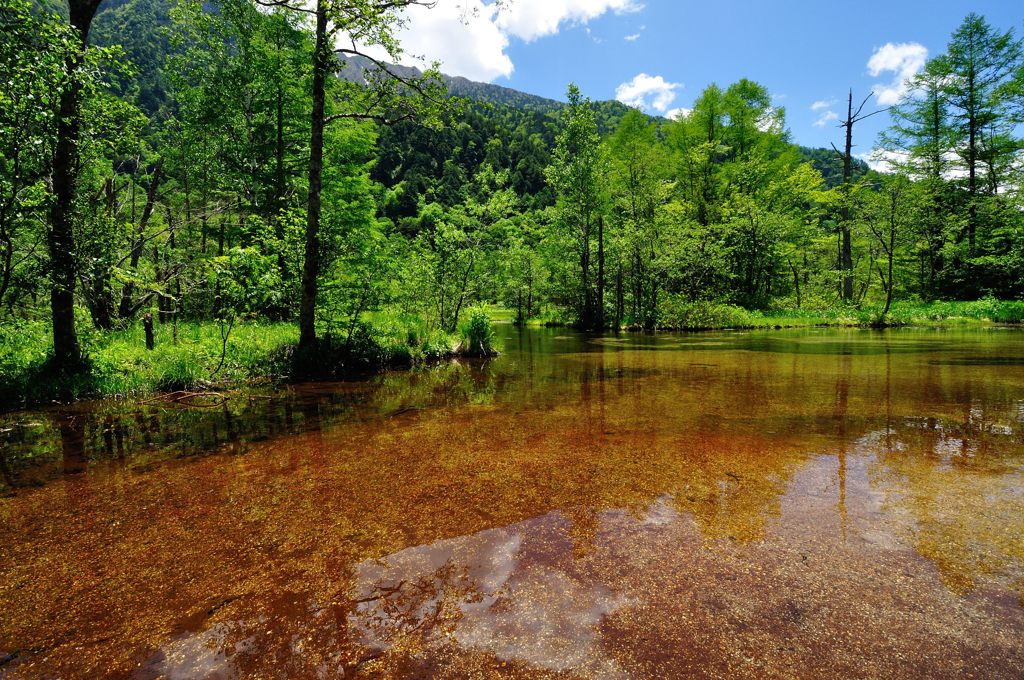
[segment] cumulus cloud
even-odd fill
[[[831,122],[839,120],[838,114],[835,111],[829,110],[823,113],[812,125],[816,127],[823,127]]]
[[[853,154],[854,156],[866,162],[871,169],[883,173],[889,173],[894,172],[897,166],[906,161],[907,155],[897,151],[875,148],[870,152]]]
[[[486,82],[490,82],[500,77],[510,77],[514,70],[514,65],[505,51],[509,44],[509,36],[496,26],[497,9],[492,5],[484,5],[478,0],[463,3],[458,0],[439,0],[434,7],[412,6],[405,11],[405,25],[396,32],[403,52],[399,61],[406,65],[422,67],[436,60],[442,62],[442,70],[446,73]],[[392,60],[381,47],[368,50],[374,57],[388,61]]]
[[[584,24],[603,15],[609,11],[620,14],[640,11],[644,6],[634,0],[516,0],[502,7],[496,18],[496,25],[505,33],[528,42],[558,33],[563,24]]]
[[[682,84],[668,82],[661,76],[651,76],[645,73],[640,73],[629,82],[620,84],[616,90],[616,99],[629,106],[658,113],[665,114],[676,98],[676,90],[682,87]]]
[[[879,104],[885,106],[896,104],[908,89],[908,81],[924,67],[928,56],[928,49],[915,41],[906,43],[887,43],[872,54],[867,64],[869,74],[874,78],[884,73],[893,73],[892,82],[876,84],[874,90]]]
[[[814,102],[810,107],[811,111],[816,111],[826,109],[835,104],[836,100],[832,99],[830,100],[819,100]]]
[[[406,10],[406,25],[396,33],[404,52],[401,63],[420,67],[435,60],[441,61],[443,72],[485,82],[511,76],[515,66],[506,51],[512,38],[530,42],[543,37],[556,34],[566,25],[583,25],[609,12],[620,14],[639,11],[644,7],[633,0],[515,0],[499,9],[493,2],[482,0],[437,0],[435,7],[412,6]],[[383,50],[371,50],[375,57],[389,59]]]

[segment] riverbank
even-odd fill
[[[56,371],[49,360],[49,327],[43,322],[0,323],[0,410],[13,410],[54,402],[68,402],[86,398],[144,398],[165,392],[222,391],[262,384],[278,384],[297,379],[335,379],[461,356],[480,356],[494,353],[489,317],[475,310],[454,334],[430,328],[415,316],[380,315],[349,330],[327,332],[309,352],[297,352],[298,330],[294,323],[237,323],[230,326],[214,322],[198,323],[162,324],[154,326],[153,349],[148,349],[142,324],[107,333],[85,332],[80,336],[86,365],[78,372]]]
[[[157,394],[187,391],[221,391],[261,384],[280,384],[296,379],[334,379],[461,356],[493,353],[491,322],[512,322],[514,313],[495,307],[473,311],[455,334],[432,329],[419,318],[388,313],[375,313],[352,330],[330,331],[305,357],[295,353],[299,333],[294,323],[237,323],[230,327],[215,322],[178,324],[176,338],[171,324],[156,324],[153,349],[148,349],[142,324],[109,333],[83,332],[82,345],[88,359],[86,370],[72,374],[56,372],[48,362],[49,330],[44,322],[8,322],[0,325],[0,410],[11,410],[55,402],[67,402],[89,397],[144,398]],[[761,311],[709,302],[664,304],[657,325],[664,331],[697,331],[731,329],[777,329],[811,327],[871,327],[1018,324],[1024,322],[1024,302],[987,299],[967,302],[894,303],[883,320],[880,306],[820,310],[792,309]],[[558,317],[529,320],[528,325],[567,325]]]
[[[560,329],[518,329],[504,323],[496,329],[504,354],[497,362],[460,361],[340,384],[300,385],[207,409],[100,402],[19,414],[0,438],[0,514],[5,520],[0,566],[0,664],[10,677],[181,677],[204,676],[317,678],[325,667],[337,678],[363,674],[387,677],[550,677],[673,677],[693,668],[806,677],[916,677],[929,669],[975,668],[980,678],[1024,677],[1024,582],[1024,444],[1016,398],[1024,389],[1024,348],[1019,333],[968,327],[877,332],[843,329],[603,336]]]
[[[1024,323],[1024,301],[1001,300],[986,298],[975,301],[939,301],[928,303],[894,302],[887,314],[882,315],[883,305],[865,305],[860,308],[802,309],[750,310],[734,305],[706,302],[687,302],[671,300],[661,305],[657,320],[657,329],[661,331],[705,331],[735,329],[779,329],[813,327],[882,327],[1015,324]],[[571,325],[568,320],[556,313],[529,320],[527,325],[556,327]],[[622,330],[643,330],[642,325],[625,322]]]

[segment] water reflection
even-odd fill
[[[363,382],[310,386],[202,412],[107,404],[6,416],[0,522],[8,539],[0,544],[0,660],[0,675],[92,677],[335,677],[357,673],[395,677],[509,675],[526,677],[773,676],[1021,675],[1024,671],[1024,434],[1024,373],[1007,363],[963,365],[958,358],[1024,356],[1020,335],[978,332],[883,334],[855,331],[608,338],[505,328],[506,353],[498,361],[457,363]]]

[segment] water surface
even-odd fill
[[[501,328],[505,352],[500,358],[383,375],[369,381],[296,387],[208,408],[101,403],[4,416],[0,423],[0,676],[149,678],[514,677],[1023,677],[1024,665],[1024,333],[1013,330],[821,330],[645,336],[586,336],[562,330]]]

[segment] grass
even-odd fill
[[[295,353],[298,330],[293,323],[239,323],[232,329],[227,345],[222,345],[221,328],[215,323],[179,323],[177,344],[168,325],[157,325],[155,350],[147,351],[141,323],[121,331],[96,333],[84,318],[80,325],[87,370],[69,373],[56,370],[49,360],[50,332],[45,322],[10,320],[0,324],[0,409],[21,408],[57,400],[68,401],[85,397],[139,397],[160,392],[231,387],[258,382],[280,382],[299,377],[335,378],[373,371],[385,366],[413,365],[460,355],[490,355],[495,352],[491,320],[511,318],[509,311],[490,307],[468,311],[458,333],[448,333],[432,327],[417,316],[389,310],[367,314],[350,337],[324,336],[306,357]],[[820,326],[979,325],[997,323],[1024,324],[1024,301],[1006,301],[987,298],[975,301],[896,302],[883,320],[880,305],[820,310],[796,309],[753,311],[730,305],[708,302],[692,303],[669,297],[660,310],[659,327],[666,330],[705,330],[725,328],[786,328]],[[564,313],[554,309],[530,324],[565,325]]]
[[[744,329],[794,328],[819,326],[848,327],[877,327],[896,326],[1018,324],[1024,323],[1024,301],[1004,300],[985,298],[974,301],[940,301],[925,303],[918,301],[895,301],[883,319],[881,303],[869,303],[860,307],[812,308],[782,308],[766,310],[749,310],[739,306],[708,301],[689,302],[678,296],[668,296],[661,301],[657,325],[660,330],[694,331],[738,328]],[[527,323],[531,326],[572,326],[572,320],[564,309],[547,308],[542,316],[530,319]],[[626,328],[632,327],[627,319]]]
[[[309,352],[297,353],[298,328],[294,323],[236,323],[224,344],[221,326],[216,323],[179,323],[177,343],[168,324],[155,326],[155,350],[146,350],[143,327],[138,323],[125,330],[99,333],[91,329],[86,318],[79,324],[85,369],[72,372],[56,370],[50,359],[51,338],[48,324],[40,321],[7,321],[0,324],[0,410],[22,408],[54,401],[70,401],[86,397],[139,397],[162,392],[232,388],[262,382],[281,382],[295,378],[341,378],[374,371],[386,366],[412,365],[463,355],[481,356],[493,354],[493,334],[488,313],[471,309],[460,333],[447,333],[430,327],[421,318],[392,310],[369,314],[350,334],[323,336]]]
[[[926,303],[907,301],[893,303],[887,315],[883,318],[881,304],[870,304],[857,308],[850,307],[818,310],[810,309],[747,310],[737,306],[708,302],[691,303],[670,299],[660,310],[658,327],[668,330],[707,330],[727,328],[789,328],[819,326],[861,327],[869,326],[950,325],[980,325],[996,323],[1011,324],[1024,323],[1024,302],[984,298],[976,301],[941,301]]]
[[[0,408],[15,408],[57,400],[72,400],[87,396],[127,397],[167,391],[192,389],[213,383],[225,385],[262,380],[277,380],[287,375],[288,366],[274,357],[280,356],[283,348],[297,341],[298,333],[294,324],[236,324],[224,349],[224,360],[218,372],[222,348],[221,328],[216,324],[180,323],[176,345],[169,325],[157,325],[155,329],[155,350],[147,350],[141,325],[109,333],[83,332],[81,338],[86,370],[76,373],[58,372],[49,361],[50,338],[48,325],[42,322],[8,322],[0,326],[0,343],[5,348],[0,357]]]

